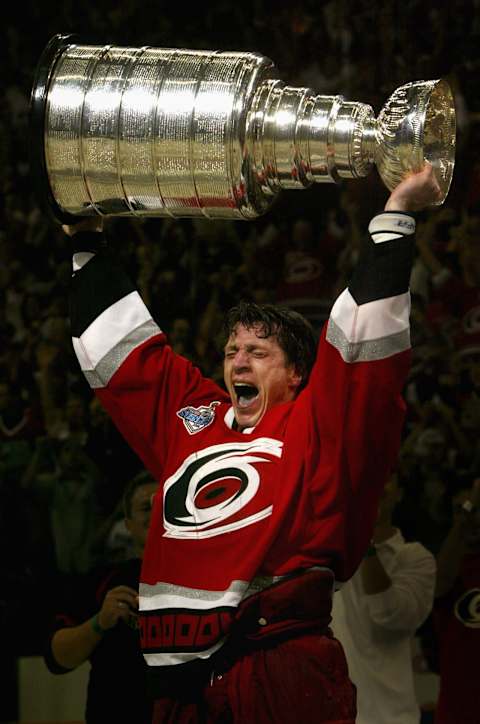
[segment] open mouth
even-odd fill
[[[259,392],[257,388],[253,386],[246,384],[238,383],[234,385],[235,394],[239,408],[243,409],[247,408],[258,398]]]

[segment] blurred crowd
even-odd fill
[[[78,32],[89,42],[177,47],[253,50],[269,55],[279,67],[279,77],[293,85],[309,85],[321,94],[341,93],[349,99],[371,103],[377,112],[395,87],[410,80],[446,76],[454,89],[458,118],[457,161],[451,192],[443,208],[419,215],[417,256],[412,277],[413,366],[406,390],[407,414],[399,471],[405,494],[397,512],[402,531],[436,553],[450,523],[450,501],[462,478],[479,476],[480,462],[476,434],[480,424],[480,160],[478,152],[480,101],[474,89],[480,63],[477,52],[480,30],[477,2],[457,2],[453,13],[447,5],[407,2],[311,2],[306,0],[277,7],[274,18],[267,0],[241,4],[219,2],[204,10],[202,19],[184,17],[184,7],[172,5],[163,14],[154,3],[129,0],[117,5],[102,0],[81,10],[68,0],[60,6],[26,3],[25,13],[35,31],[27,41],[20,23],[7,25],[1,49],[6,89],[0,112],[1,203],[4,222],[0,232],[0,530],[5,562],[1,616],[23,601],[25,589],[37,591],[40,581],[44,594],[57,574],[83,573],[96,563],[121,557],[130,541],[122,525],[122,489],[142,467],[91,395],[71,351],[68,321],[68,290],[71,272],[69,240],[37,205],[28,159],[28,107],[35,65],[50,36],[58,32]],[[388,192],[374,173],[368,179],[284,194],[275,208],[256,222],[154,219],[110,219],[107,224],[108,241],[137,283],[147,304],[177,351],[192,359],[206,374],[221,380],[220,328],[223,314],[239,297],[285,304],[306,314],[318,333],[335,297],[347,282],[371,216],[382,208]],[[26,630],[24,648],[34,650],[38,642]],[[419,42],[419,27],[426,23],[430,31]]]

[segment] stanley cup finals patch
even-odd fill
[[[196,407],[190,406],[183,408],[176,413],[182,420],[189,434],[193,435],[205,428],[213,422],[215,415],[215,407],[219,405],[220,401],[214,401],[207,406]]]

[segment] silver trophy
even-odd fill
[[[455,161],[455,110],[451,89],[445,80],[416,81],[399,87],[390,97],[376,119],[371,105],[346,101],[339,95],[317,95],[309,88],[290,87],[277,78],[272,60],[254,53],[79,45],[72,36],[57,35],[50,41],[38,65],[31,101],[33,167],[37,183],[57,218],[67,223],[81,216],[191,217],[253,219],[267,211],[282,189],[303,189],[314,183],[365,177],[375,165],[384,183],[391,191],[408,172],[421,169],[426,159],[432,164],[445,201],[450,186]]]

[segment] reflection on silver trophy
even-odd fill
[[[401,86],[390,97],[376,119],[371,105],[346,101],[339,95],[317,95],[311,89],[287,86],[277,78],[272,60],[254,53],[81,45],[73,42],[71,35],[53,37],[40,60],[32,93],[32,153],[36,174],[56,216],[65,221],[77,216],[116,215],[251,219],[267,211],[282,189],[303,189],[314,183],[366,177],[375,165],[387,188],[392,190],[409,171],[420,169],[426,159],[432,164],[442,192],[441,204],[450,188],[455,156],[455,110],[451,89],[445,80],[418,81]]]

